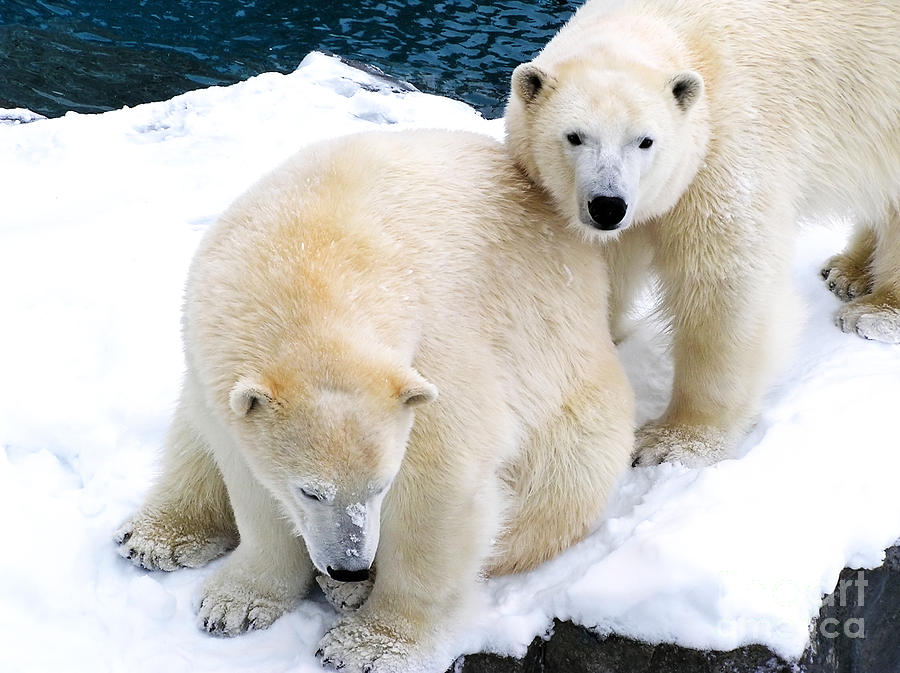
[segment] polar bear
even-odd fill
[[[842,330],[885,342],[900,343],[900,14],[896,0],[780,2],[776,0],[592,0],[581,8],[534,60],[514,69],[506,118],[507,143],[517,162],[548,192],[560,213],[586,237],[603,243],[610,262],[612,326],[615,335],[637,287],[652,267],[661,287],[661,310],[671,324],[675,373],[671,401],[663,416],[638,431],[636,464],[672,459],[697,466],[721,459],[754,421],[766,386],[790,342],[800,312],[791,287],[790,265],[796,220],[834,216],[852,217],[861,229],[846,251],[826,263],[822,273],[830,288],[847,303],[836,316]]]
[[[581,539],[595,525],[615,481],[629,465],[634,430],[632,394],[608,331],[605,263],[569,229],[496,140],[474,134],[442,131],[361,134],[306,148],[240,198],[207,234],[192,263],[185,299],[183,334],[187,367],[182,394],[166,444],[163,473],[136,515],[115,533],[120,553],[148,570],[200,565],[237,546],[203,588],[199,619],[205,630],[228,635],[268,626],[304,595],[316,570],[338,581],[364,581],[377,563],[374,587],[362,608],[344,615],[319,643],[322,660],[348,671],[443,671],[448,662],[439,642],[450,638],[474,592],[479,575],[527,571]]]

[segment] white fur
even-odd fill
[[[205,628],[228,635],[269,624],[303,595],[315,568],[364,572],[374,561],[378,571],[371,591],[328,591],[337,605],[351,609],[320,643],[322,659],[351,671],[443,671],[438,634],[446,635],[459,623],[480,574],[526,571],[577,541],[595,524],[615,480],[628,463],[633,437],[633,400],[607,327],[606,263],[572,233],[497,142],[476,135],[435,131],[360,135],[308,147],[241,197],[206,236],[192,266],[185,303],[184,328],[187,374],[162,477],[134,521],[162,520],[149,534],[157,548],[171,545],[164,522],[184,510],[199,523],[198,538],[231,523],[231,510],[220,500],[205,501],[205,492],[228,496],[241,543],[205,586],[200,615]],[[142,554],[121,537],[124,554]]]
[[[668,412],[639,435],[639,462],[675,459],[701,465],[721,458],[753,421],[766,386],[790,342],[799,315],[788,274],[797,219],[852,216],[866,233],[861,244],[828,264],[822,273],[838,295],[852,302],[839,313],[838,323],[844,330],[890,343],[900,332],[900,12],[895,1],[782,0],[590,0],[531,63],[516,68],[506,117],[508,145],[516,159],[549,194],[570,225],[589,239],[605,244],[611,270],[613,322],[617,326],[651,258],[661,282],[663,310],[672,324],[676,375]],[[626,200],[629,208],[618,229],[604,232],[594,227],[585,202],[594,194],[616,195]],[[652,147],[635,150],[639,138],[653,138]],[[568,138],[574,132],[584,141],[573,147]]]

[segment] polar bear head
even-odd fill
[[[599,60],[576,59],[554,63],[552,70],[535,62],[519,65],[513,72],[510,100],[506,112],[507,143],[514,156],[532,179],[548,191],[558,211],[578,230],[600,240],[615,236],[618,231],[667,211],[677,202],[697,172],[706,150],[708,132],[705,125],[704,83],[695,71],[659,69],[627,60],[608,66]]]
[[[382,503],[400,469],[413,421],[413,408],[436,398],[436,388],[410,367],[387,372],[369,372],[369,376],[333,378],[313,384],[292,381],[293,376],[252,376],[240,378],[231,390],[229,404],[236,436],[254,477],[270,491],[283,508],[295,530],[305,540],[311,560],[320,571],[341,582],[366,579],[378,546]]]

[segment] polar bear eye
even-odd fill
[[[653,145],[653,141],[650,137],[646,137],[640,142],[639,147],[641,149],[648,149]]]
[[[569,143],[573,146],[577,146],[582,144],[582,140],[581,136],[577,133],[572,132],[572,133],[567,134],[566,138]]]
[[[320,502],[324,501],[324,498],[320,495],[316,493],[305,488],[301,487],[299,490],[303,497],[307,499],[315,501]]]

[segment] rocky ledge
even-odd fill
[[[570,622],[555,622],[552,635],[547,639],[535,638],[522,660],[487,654],[470,655],[458,661],[452,671],[465,673],[900,673],[900,545],[887,550],[885,564],[874,570],[844,569],[833,594],[825,598],[818,617],[810,627],[811,640],[800,661],[786,661],[764,646],[752,645],[726,652],[702,651],[666,644],[652,645],[614,635],[602,637]],[[866,583],[864,593],[856,590],[863,578]]]

